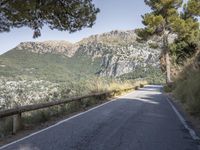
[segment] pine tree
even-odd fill
[[[170,46],[171,51],[172,55],[175,55],[176,61],[176,63],[180,64],[184,64],[184,61],[193,56],[197,51],[200,47],[200,34],[198,17],[200,16],[200,1],[198,0],[189,0],[187,4],[184,4],[183,10],[181,13],[179,18],[173,18],[171,19],[173,30],[177,35],[178,36],[174,43],[171,45]]]
[[[143,16],[142,15],[143,21],[144,26],[145,24],[145,28],[143,29],[138,30],[138,35],[142,37],[145,36],[147,37],[155,34],[161,36],[162,38],[162,46],[163,44],[162,50],[163,48],[162,55],[165,59],[166,81],[168,84],[172,82],[171,78],[170,61],[170,52],[169,35],[173,33],[177,34],[177,38],[176,40],[182,41],[186,41],[189,43],[191,43],[195,41],[195,39],[197,43],[199,40],[199,25],[198,21],[196,17],[200,14],[200,10],[199,5],[200,7],[200,1],[198,0],[188,0],[188,3],[184,5],[184,7],[183,12],[179,13],[178,9],[181,8],[182,4],[183,4],[182,0],[145,0],[145,2],[152,10],[152,12],[148,13]]]
[[[19,28],[24,26],[33,29],[34,32],[33,37],[35,38],[41,35],[40,31],[45,24],[51,28],[49,29],[56,29],[62,31],[66,31],[74,32],[80,30],[84,27],[91,27],[94,23],[96,19],[96,16],[100,9],[96,8],[93,3],[92,5],[92,0],[0,0],[0,32],[7,32],[11,30],[11,28]]]

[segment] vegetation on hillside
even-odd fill
[[[32,53],[27,50],[16,50],[14,49],[0,56],[0,66],[1,64],[0,74],[1,76],[10,77],[19,77],[23,79],[30,78],[28,79],[33,78],[55,82],[65,82],[77,79],[77,78],[89,76],[95,74],[100,64],[98,59],[92,62],[91,58],[90,58],[86,56],[82,57],[78,56],[74,56],[73,58],[65,57],[61,55],[51,54],[52,53],[44,54],[40,54]]]
[[[12,108],[25,105],[35,104],[39,103],[52,101],[56,100],[60,100],[71,97],[85,95],[91,93],[95,93],[105,91],[122,89],[131,87],[137,82],[133,80],[128,80],[124,81],[117,79],[113,79],[96,77],[92,76],[94,77],[86,78],[80,78],[79,80],[75,80],[66,82],[62,82],[58,83],[52,82],[45,80],[30,79],[28,80],[22,79],[18,80],[14,79],[0,78],[0,110]]]
[[[165,84],[165,79],[164,75],[161,70],[162,69],[158,68],[149,66],[146,68],[142,68],[142,67],[137,69],[137,71],[128,73],[120,76],[119,78],[123,80],[139,79],[145,79],[148,83],[149,84]]]
[[[181,101],[189,112],[194,115],[199,116],[200,116],[200,53],[198,52],[196,56],[195,56],[191,59],[188,60],[182,68],[180,73],[179,73],[175,82],[175,86],[173,90],[173,92],[177,98]]]

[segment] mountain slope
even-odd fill
[[[0,76],[20,76],[24,75],[28,76],[45,78],[49,80],[65,80],[71,78],[77,78],[77,76],[92,75],[98,75],[106,77],[117,77],[133,72],[137,72],[137,70],[143,68],[144,71],[149,69],[149,67],[159,68],[159,60],[160,48],[151,48],[149,44],[153,41],[148,41],[145,43],[138,43],[136,39],[137,37],[134,31],[111,31],[113,32],[106,33],[99,35],[94,35],[84,39],[74,44],[64,41],[57,41],[35,42],[27,42],[21,43],[16,47],[10,51],[0,56]],[[153,42],[158,42],[154,40]]]
[[[13,50],[6,53],[0,56],[0,67],[1,65],[0,74],[1,76],[10,77],[25,76],[35,78],[39,78],[47,80],[56,81],[64,81],[74,79],[81,75],[83,76],[87,74],[87,75],[91,75],[95,74],[98,68],[97,65],[96,61],[92,63],[91,62],[90,58],[84,57],[85,58],[75,57],[72,58],[68,57],[64,57],[61,55],[53,54],[49,53],[45,54],[39,54],[33,53],[27,50],[23,50],[13,49]]]

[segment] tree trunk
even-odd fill
[[[169,49],[168,34],[166,33],[164,33],[163,38],[163,46],[164,54],[165,62],[166,70],[165,68],[166,72],[166,83],[169,84],[172,82],[171,79],[171,75],[170,62]]]
[[[165,54],[166,64],[166,83],[169,84],[172,82],[171,79],[171,72],[170,67],[171,69],[170,65],[170,61],[169,50],[167,50]]]

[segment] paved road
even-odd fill
[[[21,150],[198,150],[197,142],[194,141],[173,110],[166,98],[160,91],[160,86],[148,86],[147,87],[119,98],[119,100],[113,101],[102,106],[77,116],[71,119],[66,120],[59,124],[44,131],[37,133],[34,135],[12,144],[4,148],[6,150],[14,150],[12,149]]]

